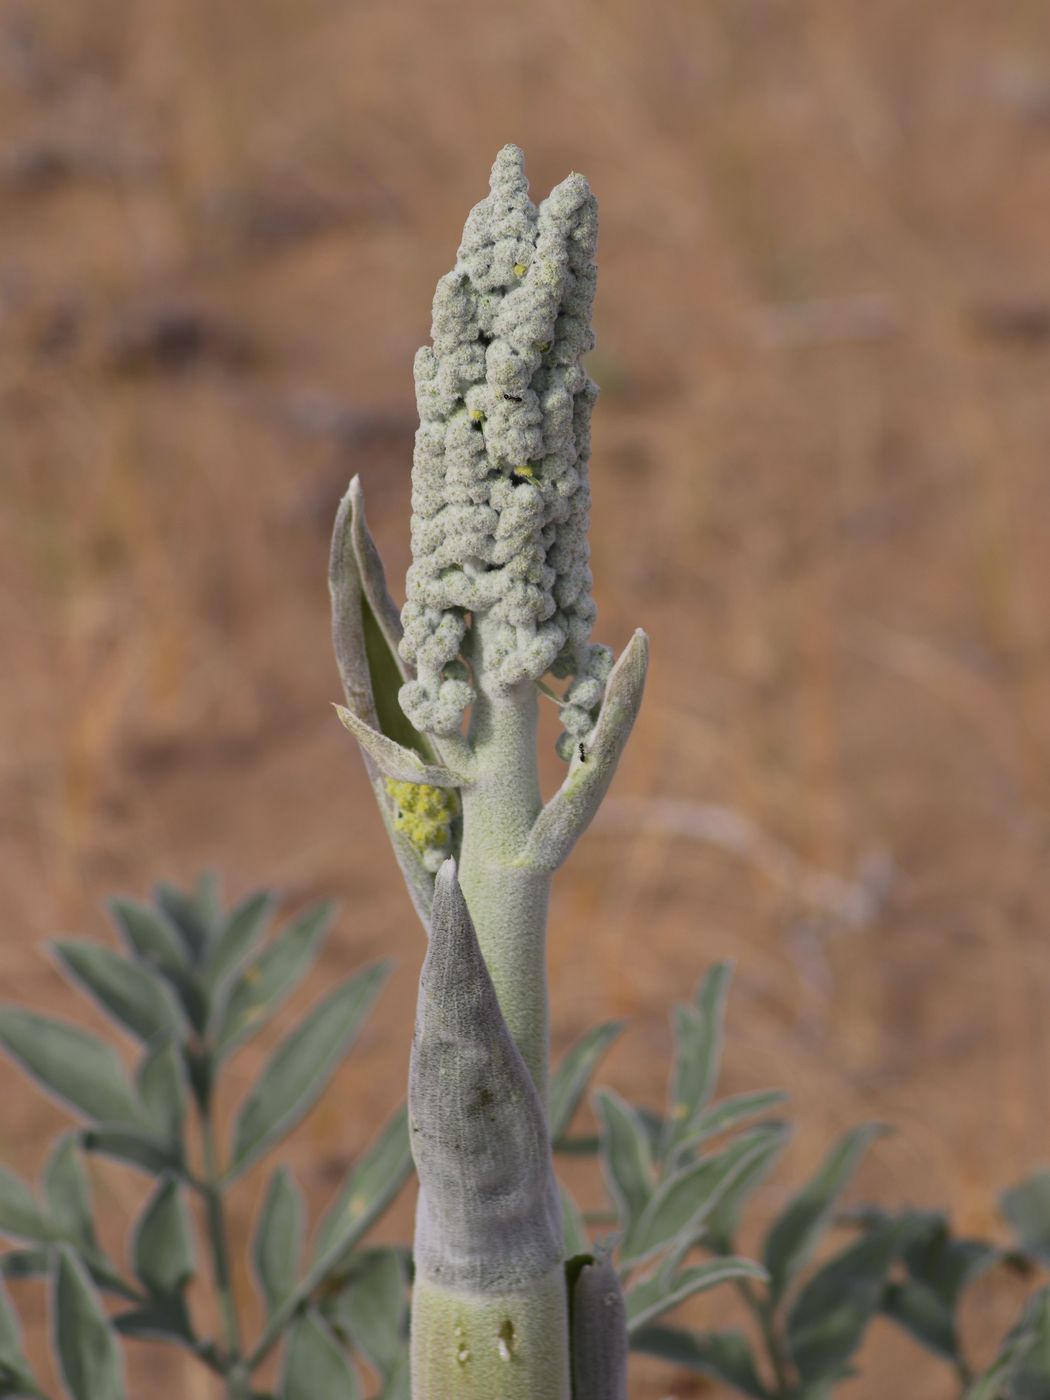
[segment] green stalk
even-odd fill
[[[208,1233],[215,1286],[219,1302],[229,1367],[226,1374],[228,1400],[245,1400],[249,1393],[248,1376],[243,1364],[241,1331],[231,1279],[229,1241],[223,1199],[217,1147],[212,1117],[209,1108],[201,1113],[201,1129],[204,1163],[203,1189],[208,1223]]]
[[[536,747],[538,705],[535,685],[529,680],[508,690],[493,688],[486,675],[486,652],[491,644],[492,623],[482,614],[471,631],[471,658],[477,691],[470,736],[476,763],[474,780],[462,790],[463,834],[459,865],[460,883],[507,1026],[530,1071],[541,1100],[546,1106],[549,1050],[549,1017],[546,960],[546,930],[551,873],[524,865],[520,858],[541,806]]]

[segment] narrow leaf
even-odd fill
[[[849,1131],[835,1143],[817,1172],[788,1205],[776,1220],[767,1234],[764,1247],[764,1262],[770,1274],[770,1291],[774,1304],[782,1297],[787,1287],[810,1256],[843,1191],[859,1165],[861,1159],[871,1142],[886,1130],[880,1125],[868,1124]]]
[[[625,1022],[611,1021],[597,1026],[575,1042],[566,1053],[550,1078],[548,1114],[552,1141],[557,1145],[566,1132],[600,1059],[623,1030]]]
[[[0,1256],[0,1277],[15,1280],[46,1277],[52,1270],[52,1252],[50,1247],[38,1247],[11,1250]],[[80,1255],[81,1260],[96,1288],[126,1300],[137,1298],[137,1293],[102,1256],[86,1257]]]
[[[237,1175],[299,1121],[315,1102],[358,1033],[391,967],[382,962],[351,978],[321,1003],[277,1048],[242,1107],[235,1126],[230,1175]]]
[[[67,1134],[60,1138],[45,1168],[44,1187],[50,1214],[58,1231],[65,1237],[90,1251],[97,1248],[93,1223],[90,1188],[78,1147],[77,1134]]]
[[[655,1356],[685,1369],[703,1374],[725,1382],[753,1400],[770,1400],[770,1394],[759,1376],[750,1342],[739,1332],[707,1333],[691,1332],[669,1327],[651,1325],[640,1329],[630,1337],[632,1350]]]
[[[181,1058],[174,1044],[169,1041],[156,1044],[143,1061],[138,1072],[138,1087],[145,1120],[157,1137],[181,1154],[181,1141],[186,1108],[184,1074]]]
[[[752,1261],[731,1256],[689,1268],[673,1279],[666,1278],[661,1270],[634,1286],[627,1295],[627,1317],[628,1329],[632,1336],[663,1314],[695,1294],[736,1279],[747,1278],[761,1281],[767,1278],[766,1271]]]
[[[595,1097],[601,1127],[602,1163],[608,1187],[622,1221],[627,1228],[636,1222],[651,1199],[655,1186],[655,1176],[646,1132],[636,1113],[618,1094],[603,1090]]]
[[[314,1264],[329,1256],[336,1264],[382,1213],[400,1190],[412,1172],[407,1110],[403,1104],[366,1153],[354,1164],[340,1193],[321,1221],[313,1248]]]
[[[719,1253],[728,1254],[733,1252],[744,1205],[769,1174],[782,1154],[790,1136],[788,1130],[770,1135],[763,1150],[755,1155],[741,1171],[726,1191],[706,1221],[704,1232],[711,1248]]]
[[[185,946],[174,926],[164,913],[144,904],[123,897],[110,901],[110,911],[129,950],[147,967],[161,974],[173,989],[191,1024],[197,1031],[203,1031],[207,1020],[208,1004],[204,988],[190,964]]]
[[[308,910],[289,925],[267,949],[234,981],[222,1012],[218,1035],[218,1055],[226,1056],[249,1035],[255,1032],[295,988],[312,965],[320,943],[330,924],[334,908],[330,903],[323,903]]]
[[[688,1134],[678,1145],[676,1149],[679,1155],[693,1150],[711,1138],[736,1126],[747,1119],[766,1112],[784,1103],[788,1095],[776,1089],[743,1093],[729,1097],[714,1104],[695,1118]]]
[[[44,1088],[87,1117],[110,1122],[136,1123],[140,1116],[140,1109],[125,1076],[120,1060],[112,1049],[101,1040],[78,1027],[14,1006],[0,1007],[0,1043]]]
[[[46,1243],[58,1238],[60,1233],[55,1223],[43,1213],[28,1185],[7,1168],[0,1166],[0,1234]]]
[[[413,749],[407,748],[377,730],[346,707],[335,705],[335,710],[342,724],[355,738],[384,777],[394,780],[447,789],[457,789],[470,781],[470,774],[454,771],[446,766],[427,762]]]
[[[922,1345],[943,1358],[957,1364],[960,1359],[959,1342],[953,1312],[931,1288],[913,1279],[888,1284],[881,1299],[881,1310]]]
[[[74,979],[82,985],[108,1015],[143,1041],[149,1041],[159,1034],[177,1035],[182,1030],[182,1019],[168,991],[140,964],[130,961],[109,949],[85,940],[57,940],[52,944],[60,961]]]
[[[23,1350],[21,1328],[16,1314],[4,1287],[0,1284],[0,1395],[11,1396],[41,1397],[42,1393]]]
[[[339,1321],[346,1326],[356,1349],[360,1350],[384,1380],[392,1376],[399,1363],[408,1338],[408,1296],[405,1269],[399,1250],[380,1248],[365,1252],[355,1263],[348,1284],[341,1292],[338,1313]]]
[[[304,1313],[292,1328],[288,1343],[285,1369],[280,1391],[281,1400],[319,1400],[324,1397],[341,1400],[359,1400],[362,1394],[358,1378],[351,1364],[329,1329],[313,1309]]]
[[[665,1157],[673,1152],[682,1141],[691,1135],[695,1120],[705,1106],[716,1084],[720,1066],[723,1031],[724,1008],[732,972],[731,964],[721,963],[711,969],[698,990],[695,1007],[679,1007],[675,1009],[676,1038],[677,1044],[669,1101],[669,1108],[662,1153]]]
[[[717,1153],[700,1158],[661,1184],[637,1224],[628,1231],[621,1248],[623,1263],[639,1263],[679,1237],[692,1238],[728,1188],[750,1162],[768,1151],[770,1140],[783,1132],[781,1125],[768,1125],[741,1136]]]
[[[166,1300],[159,1299],[147,1307],[136,1308],[116,1315],[112,1320],[114,1328],[123,1336],[143,1340],[161,1340],[186,1346],[199,1355],[198,1347],[182,1296],[173,1296]]]
[[[126,1395],[120,1358],[114,1337],[100,1303],[98,1295],[76,1255],[66,1246],[57,1251],[53,1290],[53,1309],[54,1346],[65,1383],[73,1400],[125,1400]]]
[[[183,1166],[181,1144],[165,1143],[143,1129],[125,1128],[89,1128],[81,1132],[80,1139],[83,1149],[88,1152],[110,1157],[136,1167],[152,1175],[160,1175],[170,1172],[181,1172]]]
[[[861,1341],[867,1325],[878,1310],[891,1264],[902,1252],[913,1225],[906,1217],[883,1229],[871,1231],[830,1260],[802,1287],[787,1317],[787,1337],[793,1361],[802,1381],[808,1385],[840,1376]]]
[[[215,987],[240,966],[264,932],[274,906],[274,897],[268,891],[260,891],[249,895],[233,911],[222,927],[208,953],[205,972],[209,985]]]
[[[214,927],[213,923],[214,913],[211,900],[206,898],[203,903],[167,883],[159,883],[154,890],[155,904],[171,922],[183,943],[192,965],[199,965],[204,962]]]
[[[1016,1186],[1003,1192],[1000,1198],[1001,1209],[1023,1247],[1045,1264],[1050,1262],[1050,1169],[1041,1169]]]
[[[597,722],[589,738],[584,760],[574,753],[565,781],[537,817],[522,854],[522,863],[533,868],[553,871],[561,865],[589,824],[609,788],[641,704],[648,663],[648,637],[638,628],[618,659],[609,677]]]
[[[295,1287],[304,1231],[304,1202],[290,1172],[281,1166],[273,1173],[259,1218],[253,1243],[253,1261],[257,1279],[271,1314]]]
[[[185,1203],[178,1184],[172,1177],[162,1181],[147,1203],[136,1227],[132,1248],[136,1274],[150,1293],[161,1299],[168,1299],[179,1293],[194,1273],[194,1256],[191,1231]]]

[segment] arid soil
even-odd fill
[[[414,411],[410,359],[429,332],[429,299],[500,144],[522,144],[537,198],[572,168],[586,172],[602,204],[592,532],[600,638],[619,648],[637,623],[651,632],[654,662],[644,711],[606,812],[557,882],[550,955],[555,1051],[609,1014],[631,1019],[604,1080],[655,1105],[667,1079],[669,1009],[716,958],[736,959],[723,1088],[786,1087],[799,1128],[784,1165],[758,1196],[754,1235],[839,1130],[876,1117],[897,1130],[874,1149],[853,1196],[949,1208],[960,1228],[1001,1236],[996,1192],[1049,1156],[1050,548],[1050,26],[1041,0],[669,0],[535,0],[530,4],[357,0],[0,0],[0,775],[0,964],[6,998],[101,1024],[48,963],[44,941],[61,932],[106,935],[103,896],[218,867],[232,896],[269,883],[295,908],[320,895],[342,900],[338,927],[296,1009],[363,961],[392,954],[399,967],[359,1048],[286,1153],[317,1212],[402,1091],[422,939],[383,839],[357,753],[329,709],[339,690],[327,640],[326,541],[337,498],[357,471],[393,578],[404,572]],[[949,1370],[876,1323],[843,1400],[953,1400],[959,1389]],[[7,1069],[0,1155],[31,1175],[66,1117]],[[217,1395],[191,1358],[140,1345],[129,1348],[134,1398]],[[1016,1312],[1021,1285],[997,1274],[967,1309],[973,1357],[985,1359]],[[94,1180],[114,1242],[134,1220],[140,1179],[100,1166]],[[632,1393],[642,1400],[724,1393],[704,1380],[640,1361]],[[739,1315],[728,1290],[682,1310],[699,1327]],[[288,1016],[235,1064],[231,1093],[248,1085]],[[265,1173],[255,1173],[234,1198],[240,1239],[250,1230]],[[36,1357],[46,1349],[40,1292],[20,1286]],[[412,1225],[409,1193],[382,1229],[403,1239]],[[235,1280],[250,1316],[257,1306],[246,1266]],[[599,1183],[573,1176],[592,1205]]]

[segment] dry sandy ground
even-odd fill
[[[379,1017],[289,1153],[315,1209],[401,1092],[421,940],[379,832],[359,761],[327,706],[338,694],[327,642],[325,543],[337,495],[358,470],[395,579],[405,566],[414,350],[428,335],[430,295],[501,143],[523,144],[537,195],[574,167],[588,173],[602,206],[593,541],[601,638],[619,647],[639,622],[653,635],[652,686],[605,825],[588,836],[556,887],[551,952],[555,1048],[609,1013],[632,1019],[605,1079],[647,1101],[662,1093],[669,1045],[665,1011],[717,957],[737,959],[724,1087],[790,1089],[800,1127],[787,1162],[757,1203],[766,1218],[837,1130],[875,1116],[899,1130],[875,1149],[857,1194],[948,1207],[962,1228],[996,1231],[995,1191],[1047,1156],[1049,680],[1050,36],[1043,0],[656,0],[534,0],[528,5],[361,0],[0,0],[0,591],[3,863],[0,959],[6,996],[63,1013],[76,1005],[41,952],[56,932],[103,932],[102,896],[218,865],[232,895],[271,882],[294,904],[338,895],[344,913],[302,1006],[330,979],[383,952],[400,961]],[[947,1372],[877,1325],[845,1400],[955,1395]],[[21,1172],[35,1172],[62,1114],[6,1074],[2,1156]],[[133,1354],[134,1396],[211,1396],[189,1360]],[[895,877],[860,928],[829,907],[817,871],[870,882],[890,860]],[[971,1310],[979,1357],[1017,1307],[1016,1287],[997,1280]],[[737,855],[710,838],[703,803],[729,809],[773,842]],[[641,1363],[638,1399],[720,1393],[706,1383]],[[114,1237],[132,1220],[139,1187],[118,1173],[97,1174]],[[701,1326],[733,1310],[727,1297],[685,1311]],[[254,1177],[235,1200],[242,1235],[257,1205]],[[259,1056],[243,1056],[234,1090],[249,1083]],[[409,1200],[386,1228],[408,1231]]]

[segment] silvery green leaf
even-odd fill
[[[402,1106],[364,1155],[354,1164],[340,1193],[321,1221],[313,1248],[314,1263],[330,1256],[334,1265],[349,1251],[398,1193],[412,1172],[407,1109]]]
[[[740,1217],[745,1203],[770,1172],[783,1152],[790,1135],[786,1127],[770,1136],[762,1151],[749,1161],[724,1194],[705,1222],[704,1234],[712,1249],[723,1254],[732,1253],[739,1226]]]
[[[469,774],[454,772],[446,766],[428,762],[414,750],[405,747],[368,724],[347,707],[335,705],[336,712],[344,727],[350,731],[383,776],[390,779],[441,788],[457,789],[470,780]]]
[[[335,907],[327,902],[311,908],[294,920],[234,981],[222,1009],[217,1032],[218,1057],[224,1057],[263,1025],[268,1017],[292,992],[313,963],[320,943],[328,929]]]
[[[169,1040],[156,1043],[143,1060],[137,1074],[138,1089],[145,1120],[150,1130],[162,1141],[181,1151],[182,1132],[185,1116],[185,1088],[183,1064],[175,1044]]]
[[[901,1254],[914,1227],[907,1217],[884,1228],[873,1230],[846,1248],[818,1270],[800,1290],[787,1316],[787,1338],[793,1362],[803,1383],[807,1385],[841,1376],[863,1337],[865,1329],[878,1310],[891,1265]]]
[[[267,1063],[237,1115],[228,1175],[232,1177],[240,1173],[295,1125],[309,1111],[357,1035],[391,969],[389,963],[379,963],[349,979],[318,1006],[282,1041]]]
[[[571,1325],[572,1386],[574,1400],[627,1400],[627,1361],[628,1345],[624,1299],[616,1271],[607,1257],[601,1256],[582,1266],[572,1286]]]
[[[640,1119],[628,1103],[612,1091],[602,1090],[596,1095],[596,1105],[601,1128],[602,1163],[607,1185],[617,1207],[621,1221],[629,1229],[639,1218],[651,1199],[656,1185],[656,1179],[647,1135]]]
[[[695,1006],[675,1007],[676,1049],[669,1104],[661,1156],[670,1156],[683,1141],[692,1135],[696,1120],[706,1105],[715,1087],[720,1067],[724,1010],[732,969],[730,963],[721,963],[712,968],[705,977],[697,993]]]
[[[563,1217],[564,1255],[567,1260],[583,1254],[589,1254],[591,1249],[585,1222],[577,1204],[563,1183],[559,1183]]]
[[[398,652],[402,631],[399,614],[387,591],[383,566],[365,520],[364,501],[359,479],[355,476],[340,505],[333,533],[329,571],[334,647],[348,709],[373,730],[429,760],[435,757],[431,743],[408,721],[397,698],[401,684],[411,677]],[[379,810],[414,905],[425,927],[429,924],[434,878],[408,836],[395,828],[393,810],[380,770],[365,748],[361,751]]]
[[[770,1400],[770,1394],[759,1376],[750,1342],[739,1332],[703,1333],[662,1326],[648,1326],[631,1335],[631,1349],[655,1356],[686,1369],[724,1381],[741,1393],[756,1400]]]
[[[551,1160],[546,1117],[530,1073],[508,1031],[452,862],[447,860],[436,878],[430,942],[421,977],[409,1076],[409,1114],[412,1148],[420,1183],[415,1252],[417,1273],[453,1289],[513,1291],[556,1270],[562,1260],[563,1240],[560,1202]]]
[[[1029,1299],[1020,1320],[1008,1335],[991,1367],[975,1379],[965,1395],[965,1400],[1043,1400],[1050,1391],[1050,1288],[1043,1288]]]
[[[298,1264],[302,1249],[304,1225],[304,1205],[302,1196],[290,1172],[285,1167],[278,1167],[272,1174],[255,1232],[252,1254],[256,1275],[270,1314],[290,1294],[296,1283]]]
[[[132,954],[148,968],[162,975],[173,989],[192,1026],[199,1031],[203,1030],[207,1019],[207,997],[198,976],[190,966],[185,947],[171,921],[161,912],[147,905],[125,898],[117,898],[110,901],[110,910],[122,937]]]
[[[121,1336],[143,1340],[161,1340],[185,1346],[199,1354],[198,1347],[182,1295],[174,1295],[166,1299],[157,1299],[148,1306],[135,1308],[115,1315],[112,1319],[112,1325]]]
[[[282,1400],[329,1400],[360,1400],[361,1390],[357,1375],[349,1360],[329,1329],[314,1310],[310,1309],[303,1313],[293,1326],[288,1340],[284,1373],[279,1393]]]
[[[1050,1169],[1040,1169],[1016,1186],[1003,1192],[1000,1198],[1001,1210],[1025,1250],[1034,1255],[1044,1263],[1050,1263]]]
[[[268,891],[258,891],[247,896],[232,912],[222,925],[208,951],[205,969],[206,981],[213,988],[239,968],[265,930],[274,906],[274,897]]]
[[[399,688],[411,676],[398,651],[402,630],[399,612],[388,592],[382,562],[365,518],[364,499],[359,477],[355,476],[340,504],[333,531],[329,568],[334,650],[348,704],[357,716],[404,746],[426,755],[430,744],[410,723],[398,703]]]
[[[148,1201],[136,1226],[132,1247],[135,1272],[150,1293],[161,1299],[170,1299],[179,1293],[193,1275],[195,1264],[191,1229],[185,1202],[177,1180],[170,1177],[161,1182]]]
[[[38,1397],[42,1395],[23,1349],[21,1327],[5,1288],[0,1284],[0,1395]]]
[[[625,1023],[621,1021],[610,1021],[597,1026],[574,1043],[566,1053],[551,1077],[548,1098],[548,1114],[551,1138],[556,1147],[566,1132],[600,1059],[622,1031]]]
[[[106,1122],[137,1123],[141,1116],[140,1108],[124,1074],[120,1060],[112,1048],[95,1036],[73,1025],[15,1006],[0,1007],[0,1043],[45,1089],[85,1116]]]
[[[958,1362],[960,1356],[958,1335],[953,1312],[930,1286],[912,1279],[888,1283],[883,1293],[880,1304],[882,1312],[909,1333],[915,1340],[946,1360]]]
[[[84,1151],[110,1157],[136,1167],[152,1175],[161,1175],[167,1172],[180,1172],[183,1167],[181,1143],[164,1142],[146,1130],[128,1127],[82,1129],[80,1140]]]
[[[173,926],[168,919],[148,905],[122,896],[110,900],[109,908],[120,933],[129,948],[143,963],[166,973],[187,970],[186,953]]]
[[[633,635],[610,674],[596,725],[585,745],[583,758],[575,750],[565,781],[537,817],[522,854],[522,863],[534,868],[553,871],[562,864],[593,818],[611,782],[640,707],[648,662],[648,637],[639,628]]]
[[[159,1034],[177,1035],[182,1029],[182,1018],[166,987],[147,972],[142,965],[131,961],[105,947],[83,940],[57,940],[52,944],[60,961],[76,981],[81,984],[107,1014],[146,1043]]]
[[[770,1275],[770,1291],[774,1304],[781,1298],[792,1280],[809,1258],[842,1193],[871,1142],[886,1130],[880,1124],[866,1124],[847,1132],[835,1143],[816,1173],[780,1214],[766,1235],[763,1260]]]
[[[641,1262],[678,1238],[692,1240],[724,1194],[750,1163],[769,1151],[771,1140],[783,1134],[782,1125],[764,1125],[738,1137],[722,1150],[698,1159],[661,1183],[637,1223],[630,1228],[621,1247],[621,1262],[633,1265]]]
[[[379,1400],[411,1400],[410,1357],[409,1350],[406,1346],[394,1368],[383,1387]]]
[[[44,1214],[27,1184],[7,1168],[0,1166],[0,1234],[46,1243],[59,1238],[60,1232],[55,1223]]]
[[[193,895],[188,895],[171,884],[163,882],[156,886],[154,893],[155,904],[167,917],[181,939],[192,965],[197,966],[204,962],[209,944],[216,928],[216,913],[209,898],[200,901]]]
[[[92,1206],[90,1188],[78,1147],[77,1134],[66,1134],[59,1139],[46,1165],[43,1178],[45,1195],[51,1218],[61,1235],[90,1251],[97,1247],[92,1217]]]
[[[736,1126],[748,1118],[756,1116],[782,1104],[788,1097],[783,1091],[765,1090],[738,1094],[715,1103],[694,1120],[688,1136],[678,1143],[676,1150],[679,1155],[693,1150],[711,1138]]]
[[[762,1281],[768,1278],[765,1270],[751,1261],[739,1257],[729,1256],[689,1268],[672,1278],[666,1277],[662,1269],[633,1286],[627,1294],[627,1323],[631,1337],[663,1314],[693,1295],[732,1280],[746,1278]]]
[[[339,1292],[338,1321],[347,1328],[356,1350],[360,1350],[384,1380],[394,1375],[408,1341],[408,1299],[405,1266],[399,1250],[378,1248],[367,1251],[355,1259],[347,1284]]]
[[[0,1256],[0,1277],[11,1279],[39,1278],[48,1275],[52,1266],[52,1250],[48,1247],[36,1246],[10,1251]],[[126,1300],[137,1298],[136,1290],[123,1280],[111,1264],[99,1255],[85,1257],[81,1255],[81,1260],[84,1264],[93,1283],[101,1290]]]
[[[1002,1256],[999,1250],[983,1241],[952,1238],[945,1217],[937,1213],[911,1214],[916,1227],[903,1255],[909,1277],[886,1285],[880,1304],[883,1313],[907,1331],[916,1341],[950,1361],[958,1361],[960,1350],[955,1315],[958,1301],[966,1285]],[[876,1222],[875,1229],[890,1224],[889,1218]]]
[[[62,1246],[56,1253],[52,1301],[54,1344],[64,1382],[72,1400],[126,1400],[122,1366],[115,1339],[96,1292],[83,1266],[71,1249]]]

